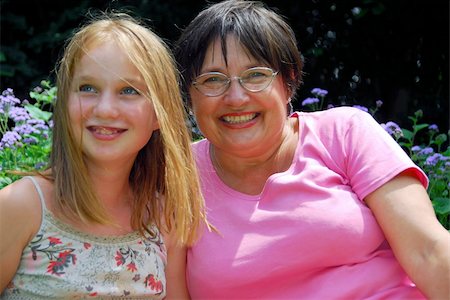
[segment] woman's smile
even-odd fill
[[[250,121],[255,119],[259,114],[260,113],[256,113],[252,112],[253,113],[237,113],[227,114],[220,117],[221,120],[226,123],[231,124],[239,124],[246,123]]]

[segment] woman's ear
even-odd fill
[[[287,116],[290,116],[294,111],[293,105],[292,104],[292,100],[290,96],[287,100]]]
[[[159,122],[156,118],[153,122],[153,126],[152,127],[154,131],[160,129]]]

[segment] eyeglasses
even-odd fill
[[[256,67],[245,70],[240,76],[229,77],[221,72],[210,72],[202,74],[196,78],[193,84],[197,90],[206,96],[212,97],[221,95],[228,89],[233,79],[237,79],[242,87],[251,92],[259,92],[267,88],[272,82],[274,78],[278,73],[270,68],[264,67]]]

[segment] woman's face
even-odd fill
[[[89,165],[94,164],[132,164],[138,152],[149,140],[154,130],[158,128],[157,120],[152,104],[140,91],[148,91],[144,80],[137,68],[131,63],[127,55],[113,42],[108,42],[97,46],[91,47],[87,53],[83,55],[74,71],[74,76],[69,95],[69,114],[71,123],[77,143],[81,143],[83,154]]]
[[[228,89],[221,95],[212,97],[204,95],[192,85],[189,90],[192,102],[192,107],[198,126],[205,137],[220,151],[224,151],[240,157],[255,157],[263,155],[269,145],[281,143],[282,135],[287,113],[286,109],[289,95],[281,76],[277,74],[269,86],[260,92],[251,92],[242,87],[238,80],[232,80]],[[227,38],[227,57],[228,65],[225,64],[221,48],[220,40],[215,40],[208,48],[200,74],[211,72],[219,72],[231,77],[241,76],[243,72],[250,68],[257,67],[270,67],[258,61],[247,53],[234,36],[230,35]]]

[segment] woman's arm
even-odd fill
[[[428,299],[448,299],[450,292],[450,233],[437,221],[431,202],[425,189],[417,179],[404,172],[368,195],[365,200],[373,212],[399,262],[411,279]]]
[[[6,187],[0,190],[0,271],[0,293],[2,292],[13,277],[20,263],[22,252],[24,248],[35,233],[40,223],[42,210],[35,188],[29,179],[21,179]]]

